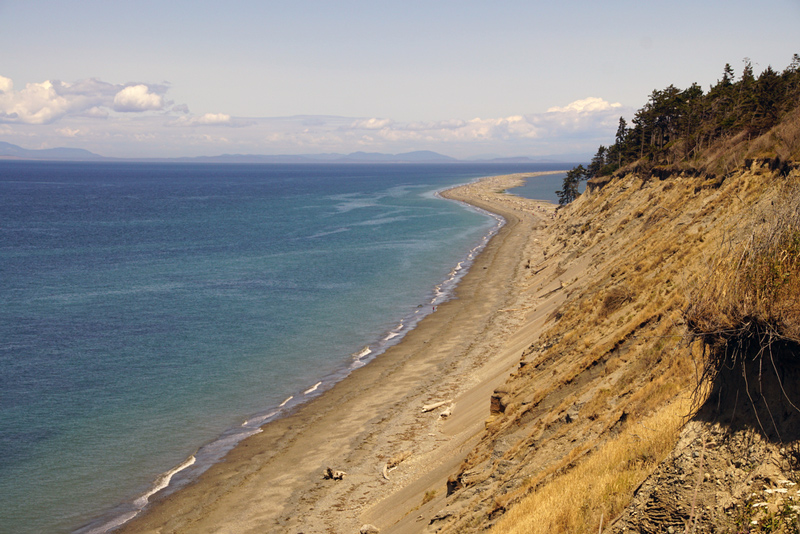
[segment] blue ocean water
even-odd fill
[[[560,173],[545,175],[526,180],[525,184],[521,186],[508,189],[508,193],[526,198],[538,200],[544,200],[558,204],[558,198],[555,192],[563,188],[563,182],[566,172]],[[560,167],[564,167],[563,163]]]
[[[242,438],[291,405],[316,394],[393,343],[449,291],[461,272],[456,269],[498,224],[494,218],[436,196],[435,191],[490,174],[547,170],[547,165],[213,165],[149,163],[49,163],[0,161],[0,531],[24,534],[46,532],[103,532],[110,522],[133,515],[152,491],[172,480],[177,485],[190,480]]]

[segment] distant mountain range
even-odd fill
[[[6,142],[0,142],[0,158],[7,159],[44,160],[67,161],[94,161],[108,159],[83,149],[67,148],[59,148],[32,150],[23,148]]]
[[[215,156],[208,156],[169,158],[111,158],[98,155],[86,150],[73,148],[27,149],[5,142],[0,142],[0,159],[38,160],[47,161],[129,161],[227,163],[422,163],[430,164],[435,163],[553,163],[559,161],[551,159],[534,159],[526,157],[514,157],[461,160],[430,151],[416,151],[398,154],[356,152],[349,154],[334,153],[311,155],[266,155],[226,154]],[[564,158],[569,161],[582,161],[585,157]]]

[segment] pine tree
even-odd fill
[[[562,190],[556,192],[559,199],[559,205],[563,206],[570,203],[580,195],[579,190],[579,183],[586,178],[587,172],[583,165],[578,165],[578,166],[567,172],[563,182]]]

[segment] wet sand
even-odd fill
[[[442,506],[448,479],[471,449],[489,417],[490,395],[517,365],[522,351],[537,339],[545,319],[560,302],[559,292],[532,305],[524,290],[530,283],[530,259],[542,257],[541,248],[548,238],[547,226],[555,206],[502,193],[533,174],[493,177],[447,191],[442,196],[471,204],[504,216],[506,223],[475,261],[456,291],[456,298],[439,306],[397,345],[288,416],[264,426],[262,432],[247,439],[189,486],[155,502],[117,532],[132,533],[357,533],[362,525],[373,524],[382,532],[422,532]],[[341,480],[327,479],[323,476],[328,467],[347,473]],[[425,413],[423,406],[448,401]],[[441,417],[449,407],[450,416]]]

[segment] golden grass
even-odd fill
[[[629,505],[634,490],[672,450],[685,417],[705,399],[709,384],[701,382],[703,362],[702,344],[685,336],[685,315],[692,287],[698,287],[716,253],[742,236],[741,228],[756,218],[754,210],[769,209],[782,184],[794,180],[794,170],[789,176],[753,170],[721,180],[717,177],[673,176],[666,182],[640,179],[634,175],[619,177],[616,184],[580,198],[567,208],[569,217],[558,223],[559,235],[554,254],[575,254],[559,263],[561,274],[582,258],[592,258],[584,278],[550,318],[557,318],[526,353],[528,362],[507,385],[516,405],[488,425],[486,446],[463,467],[488,472],[484,464],[502,452],[502,463],[520,466],[511,476],[495,470],[499,482],[494,486],[494,508],[476,511],[486,522],[502,511],[493,533],[597,532],[602,520],[605,527]],[[456,522],[448,532],[472,532],[481,522]],[[773,256],[767,266],[798,265],[785,255]],[[777,275],[769,279],[780,294],[793,294]],[[737,139],[730,140],[731,157],[739,158]],[[577,419],[563,422],[570,409],[579,409]],[[506,491],[501,483],[515,477],[517,483]],[[781,299],[787,306],[800,304],[800,299]]]
[[[606,525],[627,506],[635,489],[667,455],[673,448],[682,425],[690,409],[691,399],[687,396],[681,396],[675,401],[666,405],[639,421],[628,425],[618,436],[608,442],[569,471],[555,477],[516,504],[491,530],[491,534],[550,534],[554,532],[598,532],[601,520]]]
[[[791,160],[797,161],[800,157],[800,106],[788,113],[778,125],[768,132],[752,142],[748,152],[748,157],[757,158],[768,158],[777,157],[784,161]]]
[[[761,226],[754,228],[746,239],[729,247],[719,255],[706,282],[694,290],[685,315],[690,331],[710,345],[724,345],[730,340],[765,335],[800,342],[800,239],[800,186],[784,190],[780,199],[771,204],[769,210],[761,216]]]

